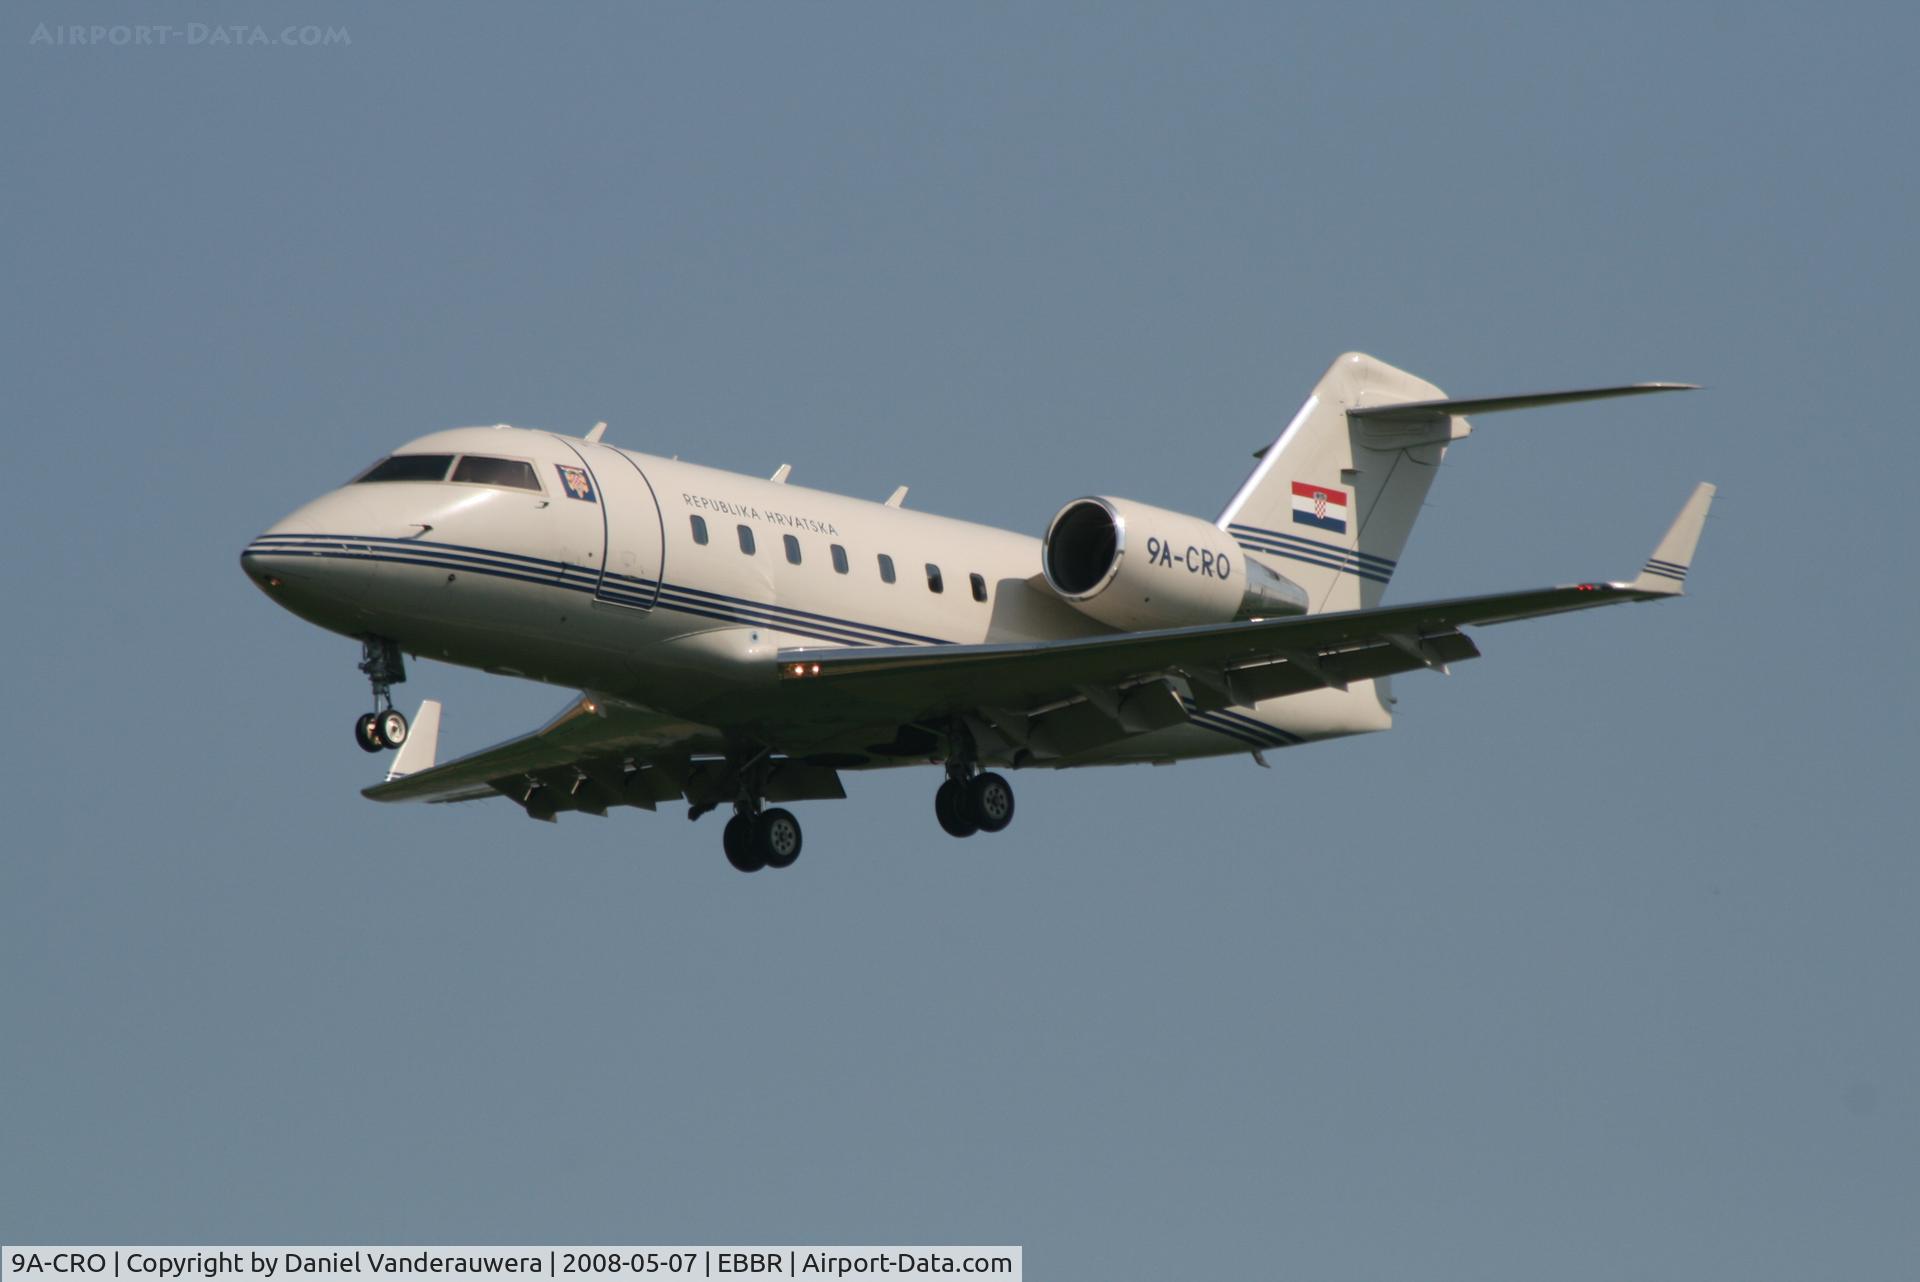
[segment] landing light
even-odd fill
[[[817,662],[794,662],[784,666],[784,675],[795,679],[817,677],[821,674],[821,665]]]

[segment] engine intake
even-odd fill
[[[1298,585],[1246,556],[1226,532],[1198,518],[1122,499],[1089,496],[1068,504],[1052,519],[1043,542],[1043,573],[1054,591],[1081,612],[1119,629],[1140,630],[1251,618],[1305,614],[1308,596]]]

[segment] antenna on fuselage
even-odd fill
[[[792,470],[792,464],[782,463],[769,479],[774,483],[779,484],[785,484]]]
[[[599,442],[607,428],[608,424],[604,421],[600,421],[585,435],[584,439],[589,442]]]
[[[903,485],[897,487],[883,505],[895,508],[901,507],[909,491],[909,486]]]

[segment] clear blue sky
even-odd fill
[[[0,873],[0,1237],[7,1240],[1023,1242],[1034,1277],[1909,1278],[1920,1252],[1913,659],[1915,182],[1912,6],[653,5],[584,7],[177,5],[91,10],[13,5],[0,40],[5,275],[7,835]],[[275,610],[236,568],[249,537],[401,440],[448,425],[500,421],[578,431],[605,417],[615,443],[877,497],[908,482],[914,505],[1036,532],[1067,498],[1104,491],[1212,516],[1335,354],[1357,347],[1471,394],[1649,378],[1701,381],[1703,393],[1485,419],[1436,485],[1390,601],[1631,573],[1695,480],[1722,485],[1687,601],[1481,631],[1485,660],[1402,681],[1395,733],[1247,761],[1020,777],[1020,820],[1006,836],[955,843],[933,823],[930,771],[854,778],[849,802],[804,806],[809,849],[795,871],[743,879],[678,811],[532,824],[504,804],[382,809],[356,796],[377,768],[348,742],[364,693],[353,646]],[[344,26],[351,43],[325,48],[36,46],[38,22],[134,20]],[[465,750],[527,727],[565,694],[421,663],[402,695],[447,701],[446,747]]]

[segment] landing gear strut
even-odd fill
[[[406,741],[409,728],[406,717],[391,705],[390,686],[406,681],[404,662],[398,644],[386,638],[369,637],[363,640],[363,658],[358,667],[369,679],[372,688],[374,711],[359,716],[355,725],[355,740],[368,753],[397,748]]]

